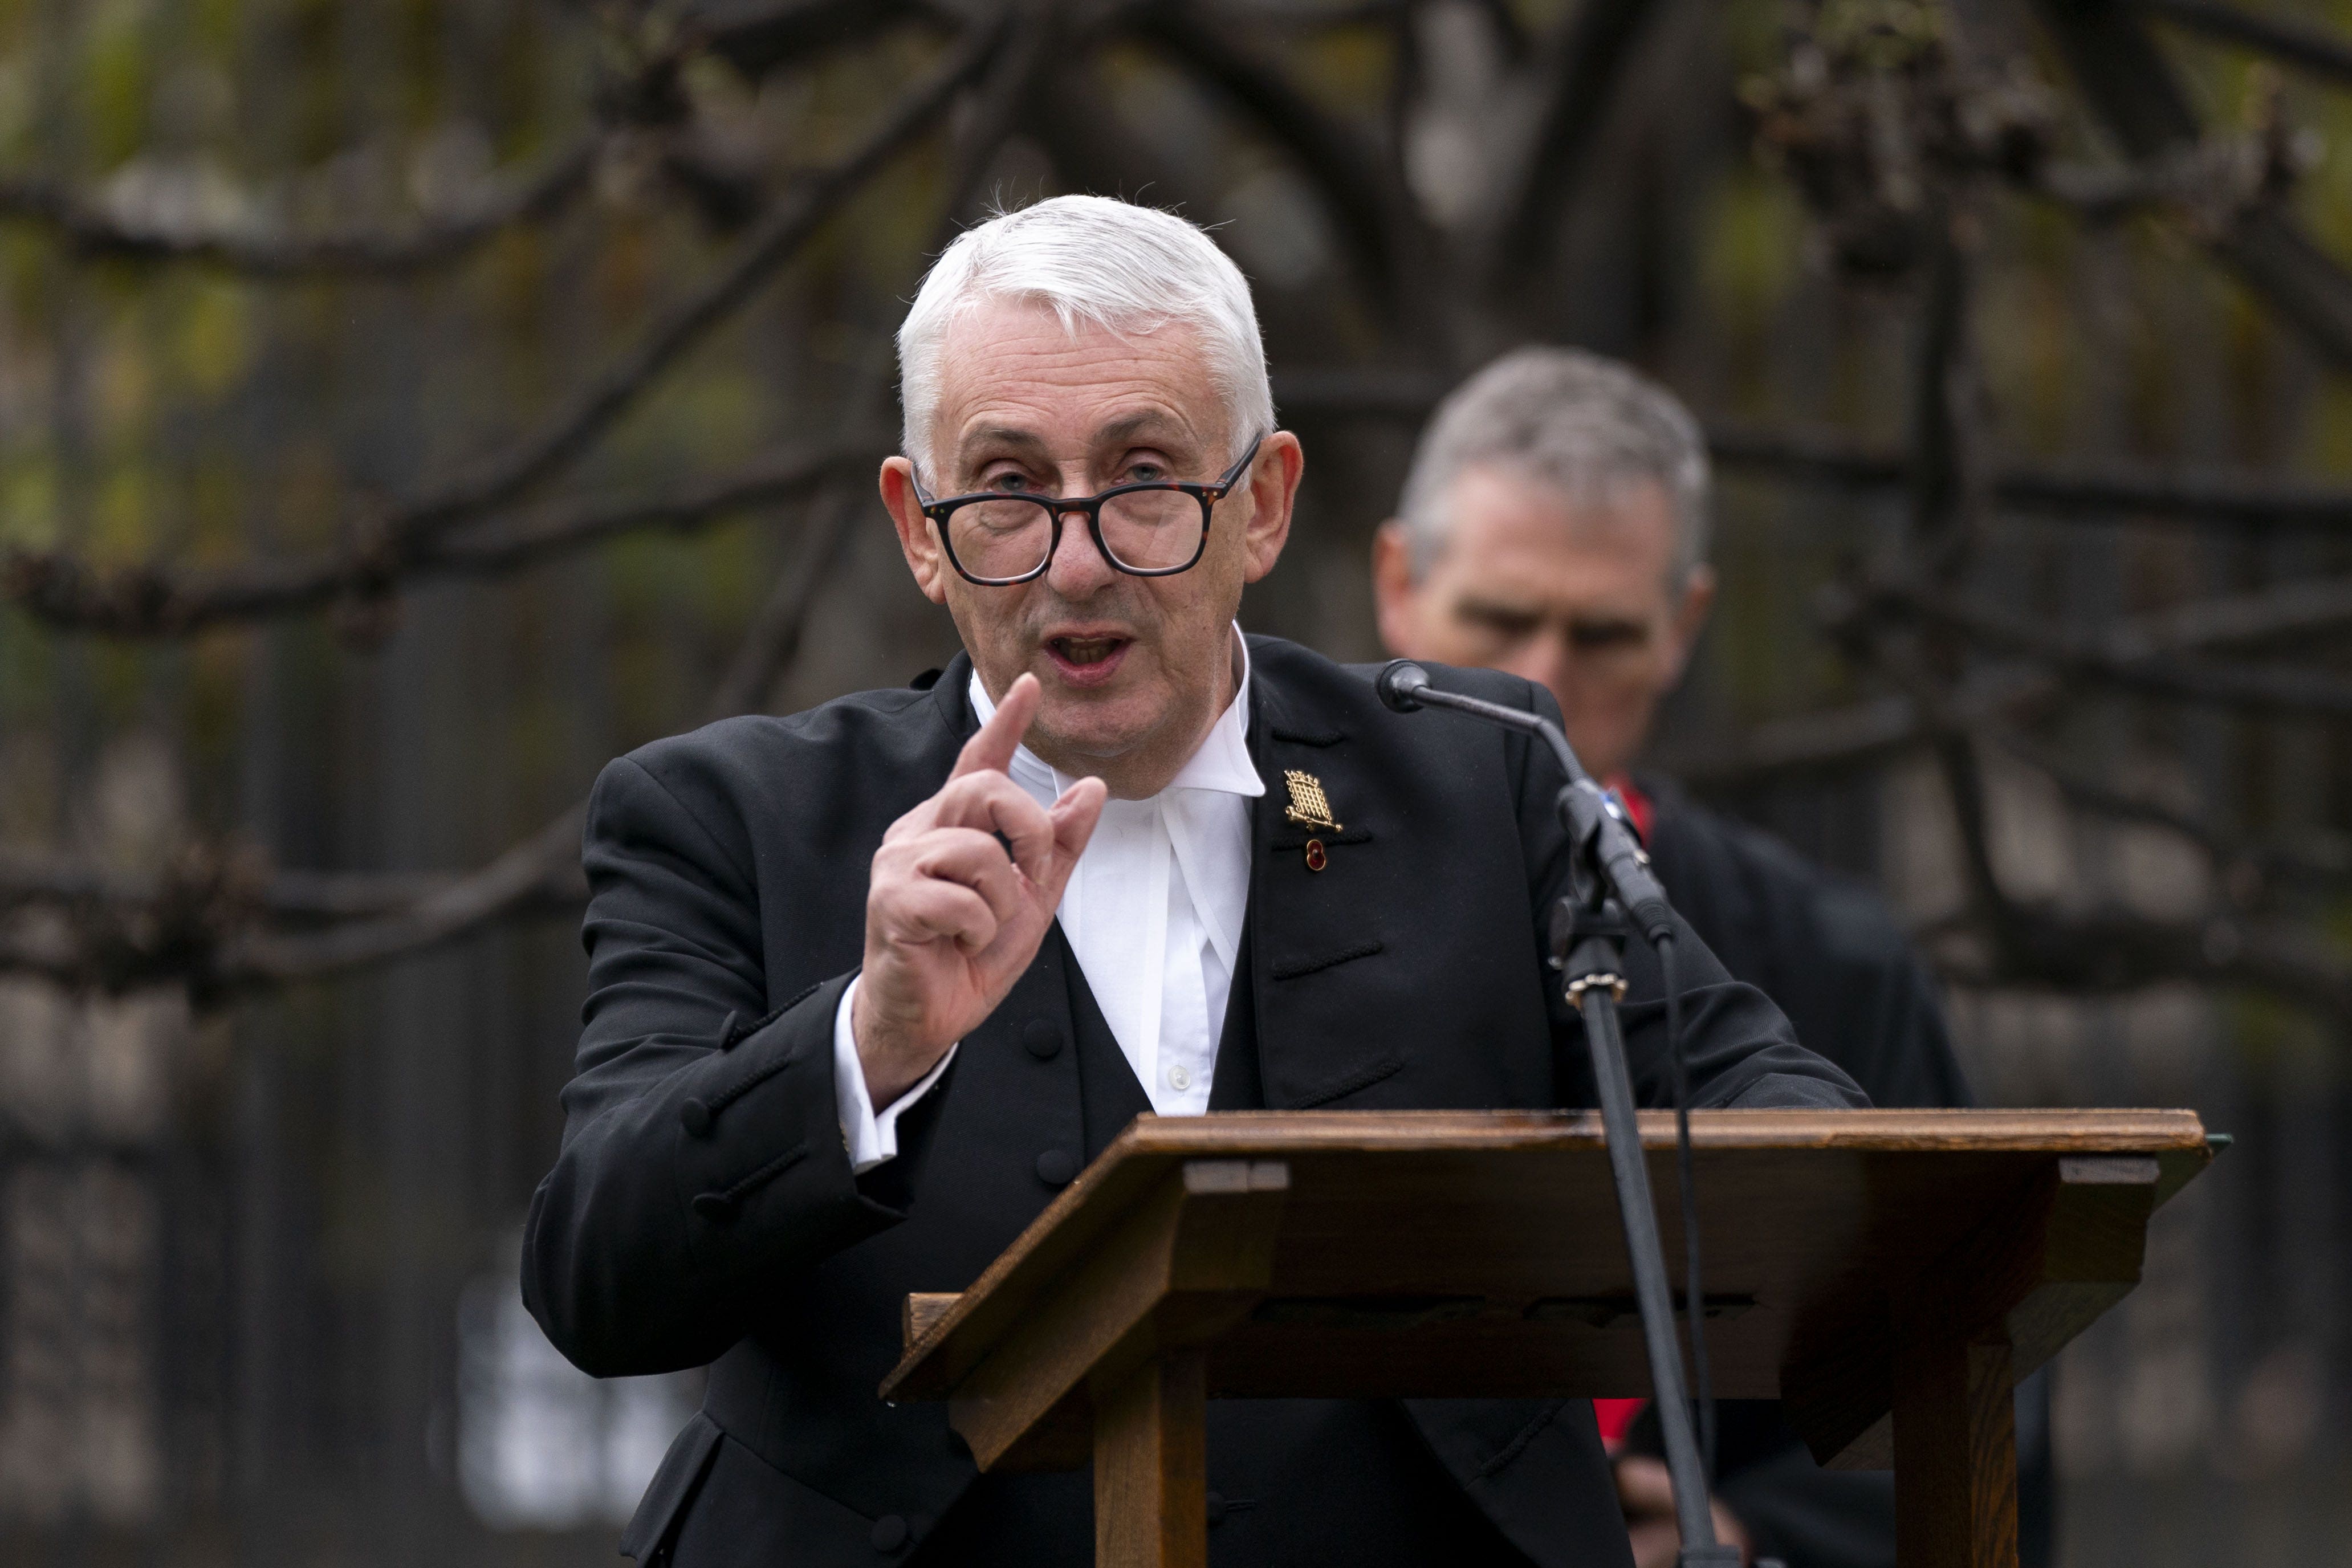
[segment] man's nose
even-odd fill
[[[1059,534],[1046,576],[1052,588],[1065,599],[1080,600],[1104,588],[1118,575],[1103,555],[1083,510],[1074,509],[1061,515]]]

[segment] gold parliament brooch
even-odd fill
[[[1313,774],[1297,769],[1286,769],[1285,776],[1289,800],[1285,817],[1290,822],[1313,830],[1321,830],[1335,833],[1342,831],[1342,825],[1334,819],[1321,781]],[[1305,846],[1306,865],[1310,872],[1320,872],[1328,863],[1328,851],[1319,837],[1309,837]]]

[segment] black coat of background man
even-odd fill
[[[1297,439],[1276,428],[1247,284],[1202,233],[1172,215],[1084,196],[1039,204],[964,235],[929,275],[899,337],[907,454],[885,464],[881,489],[918,587],[952,613],[966,649],[939,678],[780,718],[740,718],[638,750],[600,777],[587,825],[589,997],[560,1159],[535,1196],[524,1245],[524,1299],[559,1349],[599,1375],[710,1364],[707,1405],[673,1446],[622,1542],[629,1555],[695,1568],[919,1562],[1076,1568],[1094,1559],[1087,1476],[978,1476],[938,1405],[884,1406],[876,1386],[898,1356],[904,1294],[962,1289],[1134,1115],[1155,1107],[1529,1108],[1591,1103],[1581,1028],[1540,961],[1544,915],[1569,876],[1549,753],[1458,716],[1389,714],[1361,672],[1234,628],[1244,588],[1276,567],[1304,463]],[[1213,1563],[1622,1568],[1629,1544],[1589,1400],[1216,1401],[1207,1425]],[[1785,1018],[1685,933],[1677,971],[1696,1104],[1843,1106],[1864,1103],[1849,1078],[1796,1044]],[[1627,1045],[1644,1095],[1663,1088],[1664,1004],[1654,960],[1630,956]],[[1318,856],[1285,813],[1288,770],[1315,777],[1340,823]],[[1544,713],[1543,689],[1495,672],[1437,672],[1439,681]],[[1210,1085],[1139,1046],[1144,1035],[1213,1053]],[[1165,901],[1129,920],[1134,886],[1097,873],[1131,864],[1165,883]]]
[[[1935,986],[1882,902],[1864,887],[1815,867],[1768,835],[1698,806],[1670,780],[1632,772],[1661,699],[1678,683],[1717,592],[1707,554],[1709,467],[1700,429],[1673,394],[1623,365],[1580,350],[1532,346],[1501,357],[1448,396],[1422,438],[1394,518],[1375,538],[1374,572],[1381,636],[1395,654],[1517,674],[1555,695],[1580,760],[1624,796],[1673,903],[1734,976],[1763,989],[1788,1015],[1801,1042],[1844,1068],[1880,1107],[1967,1106],[1972,1101],[1951,1047]],[[1768,1403],[1724,1405],[1717,1531],[1797,1568],[1890,1568],[1895,1560],[1892,1479],[1885,1474],[1826,1472],[1814,1464]],[[2031,1568],[2049,1562],[2052,1511],[2045,1379],[2032,1380],[2020,1401],[2021,1560]],[[1635,1427],[1617,1474],[1641,1568],[1668,1568],[1677,1544],[1663,1464],[1642,1451],[1647,1426]]]

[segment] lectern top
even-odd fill
[[[1254,1224],[1271,1227],[1265,1288],[1247,1317],[1211,1347],[1211,1392],[1236,1395],[1646,1394],[1647,1381],[1598,1115],[1587,1112],[1247,1113],[1138,1120],[938,1319],[922,1325],[881,1391],[889,1399],[944,1398],[1139,1215],[1198,1173],[1277,1190]],[[1717,1392],[1727,1397],[1776,1397],[1792,1370],[1849,1364],[1855,1347],[1884,1341],[1890,1296],[2017,1216],[2043,1212],[2059,1183],[2117,1194],[2117,1226],[2076,1225],[2049,1244],[2083,1254],[2033,1263],[2124,1289],[2137,1277],[2138,1226],[2210,1159],[2201,1121],[2189,1111],[1717,1111],[1691,1114]],[[1645,1113],[1641,1121],[1670,1260],[1681,1259],[1671,1113]],[[2021,1320],[2021,1375],[2078,1328],[2072,1310]],[[2088,1312],[2101,1290],[2063,1296]],[[2101,1239],[2130,1240],[2128,1262]]]

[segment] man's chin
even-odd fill
[[[1087,774],[1115,764],[1131,754],[1155,732],[1165,716],[1163,705],[1150,703],[1136,693],[1059,692],[1048,685],[1027,742],[1031,749],[1066,773]]]

